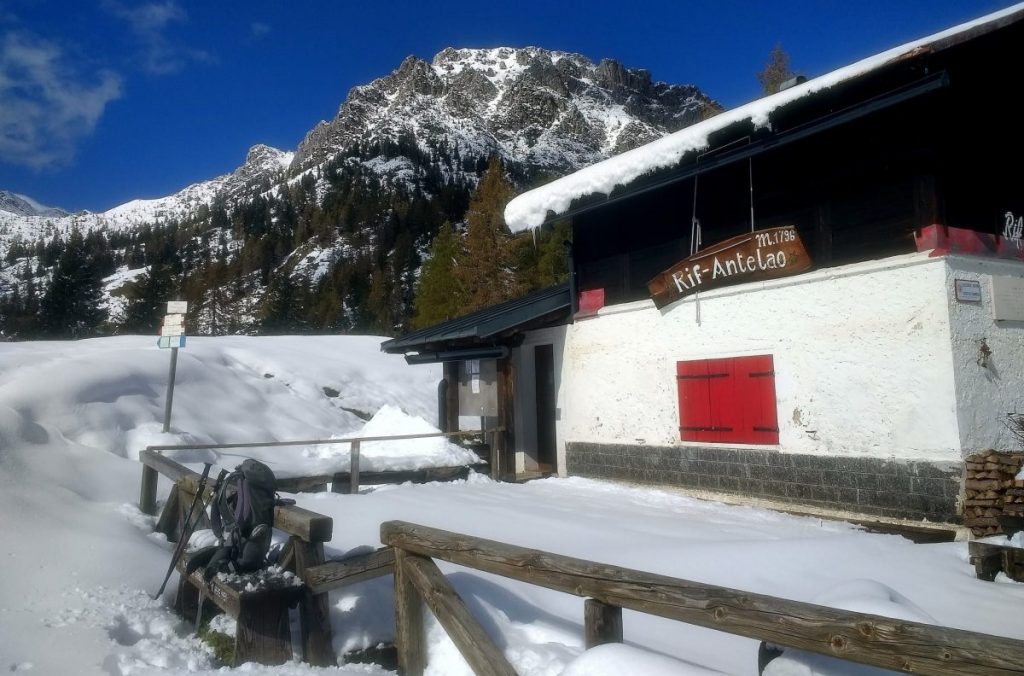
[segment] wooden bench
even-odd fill
[[[195,618],[197,614],[200,589],[204,590],[204,603],[211,603],[236,620],[234,655],[230,666],[237,666],[250,661],[270,665],[278,665],[291,660],[292,656],[289,610],[301,601],[304,591],[301,580],[293,574],[279,574],[268,579],[264,571],[252,574],[214,577],[207,583],[203,578],[203,570],[199,569],[186,577],[184,573],[188,557],[183,555],[176,566],[180,574],[174,608],[187,618]]]
[[[969,547],[970,563],[974,565],[977,577],[982,580],[993,581],[999,572],[1005,572],[1010,579],[1020,582],[1024,582],[1024,549],[1017,547],[1008,546],[976,541],[969,541]]]
[[[236,635],[236,661],[267,649],[269,657],[251,657],[247,659],[276,659],[285,642],[282,632],[287,630],[287,603],[280,611],[282,595],[290,603],[294,602],[290,594],[252,593],[240,589],[232,590],[230,585],[214,584],[212,596],[216,604],[234,617],[239,625]],[[157,477],[162,475],[172,479],[175,483],[157,523],[157,531],[165,533],[172,540],[177,540],[184,525],[187,510],[198,490],[200,474],[154,451],[139,452],[143,470],[140,507],[145,513],[155,514]],[[292,505],[275,507],[274,528],[288,535],[289,539],[278,564],[293,573],[302,581],[308,569],[325,563],[324,544],[332,539],[334,521],[329,517]],[[332,634],[329,617],[329,601],[326,593],[315,593],[304,583],[296,592],[298,598],[303,661],[316,666],[335,666],[337,661],[332,644]],[[192,584],[180,591],[182,605],[191,606],[191,614],[183,607],[187,617],[194,618],[199,589]],[[256,636],[273,636],[266,641],[279,647],[271,648],[249,646]],[[208,527],[203,513],[192,518],[197,528]],[[263,618],[263,611],[270,605],[269,617],[276,618],[272,622]],[[203,498],[207,500],[212,493],[212,485],[207,484]],[[283,631],[276,623],[283,621],[286,625]],[[286,659],[292,658],[289,644]]]

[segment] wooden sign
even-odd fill
[[[812,263],[794,226],[784,226],[757,231],[725,240],[681,261],[658,275],[648,283],[648,289],[657,307],[661,308],[686,296],[700,291],[753,281],[773,279],[800,273],[810,269]]]
[[[183,314],[187,313],[188,304],[187,301],[167,301],[167,314]]]

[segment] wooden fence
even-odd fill
[[[400,669],[405,676],[422,675],[427,662],[422,607],[428,605],[476,674],[509,675],[516,673],[503,654],[477,622],[432,560],[437,559],[586,598],[584,613],[586,647],[622,640],[622,608],[630,609],[725,632],[896,671],[943,676],[958,674],[975,676],[1024,675],[1024,641],[836,609],[598,563],[393,520],[381,525],[381,542],[394,548],[396,639]]]
[[[400,483],[405,481],[450,480],[457,477],[464,468],[434,468],[404,472],[360,472],[361,444],[365,442],[407,440],[442,437],[451,438],[462,438],[483,435],[493,435],[504,430],[500,427],[481,431],[475,430],[355,438],[203,444],[157,445],[147,446],[140,456],[145,453],[152,462],[144,463],[142,486],[140,497],[140,509],[147,514],[155,513],[155,489],[158,472],[165,470],[171,472],[166,475],[174,479],[175,470],[159,464],[162,451],[187,450],[214,450],[343,444],[350,444],[350,471],[335,474],[278,479],[279,490],[295,492],[316,489],[330,482],[334,491],[341,493],[358,493],[360,483]],[[469,468],[480,469],[482,465],[474,464]],[[347,490],[339,484],[348,482]]]
[[[157,515],[156,499],[159,475],[163,475],[174,483],[157,521],[156,530],[175,542],[186,528],[186,512],[198,490],[200,474],[162,454],[166,450],[230,449],[350,443],[351,471],[325,476],[285,478],[277,481],[279,490],[296,491],[320,488],[331,482],[334,491],[357,493],[361,482],[390,483],[451,480],[466,476],[471,469],[483,469],[480,465],[395,472],[359,472],[360,443],[364,442],[478,435],[477,430],[452,433],[434,433],[343,439],[148,446],[139,456],[142,468],[139,508],[146,514]],[[367,578],[391,573],[392,550],[328,562],[325,557],[324,543],[331,540],[333,527],[332,518],[294,506],[280,506],[275,509],[274,527],[290,536],[279,562],[304,582],[300,597],[300,623],[304,661],[320,666],[334,665],[336,661],[332,646],[327,592]],[[282,609],[272,607],[284,598],[283,594],[250,595],[224,586],[211,599],[237,619],[235,660],[250,658],[264,663],[275,664],[290,658],[286,610],[282,622],[267,622],[267,616]],[[181,578],[175,604],[181,610],[193,603],[196,590],[189,588],[190,581]],[[190,527],[209,527],[206,512],[194,514]],[[203,500],[212,495],[212,487],[208,484]]]

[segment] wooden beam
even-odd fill
[[[475,465],[444,467],[426,468],[415,470],[399,470],[361,471],[359,475],[359,484],[364,485],[397,484],[408,482],[421,483],[436,481],[449,481],[466,478],[471,470],[481,472],[486,471],[487,465],[480,463]],[[349,472],[340,472],[332,476],[332,492],[344,494],[350,494],[351,488],[351,480]]]
[[[622,608],[606,604],[594,599],[586,599],[584,604],[585,648],[587,649],[608,643],[622,643],[623,637]]]
[[[340,560],[329,561],[307,567],[301,578],[315,595],[384,575],[392,574],[395,560],[394,550],[390,547],[383,547],[367,554],[352,557]]]
[[[309,492],[325,492],[327,489],[327,485],[332,479],[332,475],[315,475],[311,476],[276,478],[276,487],[278,491],[290,493]]]
[[[300,623],[303,660],[315,666],[336,666],[337,661],[332,644],[332,629],[329,616],[330,606],[327,593],[313,592],[308,586],[304,586],[300,602]],[[291,540],[296,574],[300,579],[304,579],[310,568],[323,564],[325,557],[322,542],[310,543],[293,536]]]
[[[139,453],[139,460],[144,466],[155,470],[160,474],[168,478],[172,481],[176,481],[182,476],[188,474],[198,474],[187,467],[159,453],[151,450],[144,450]]]
[[[514,425],[514,406],[515,392],[514,371],[511,356],[497,360],[498,382],[497,403],[499,411],[499,425],[504,431],[495,435],[502,440],[498,445],[497,467],[492,468],[492,475],[496,472],[499,478],[504,475],[515,474],[514,454],[515,450]]]
[[[177,541],[180,530],[180,521],[179,492],[177,484],[173,484],[160,516],[155,526],[154,531],[164,534],[169,541]]]
[[[143,465],[140,493],[139,508],[142,513],[149,515],[156,515],[156,495],[158,476],[158,471],[148,465]]]
[[[330,542],[333,536],[333,518],[293,505],[278,505],[275,509],[274,527],[289,534],[294,535],[307,542]]]
[[[476,676],[515,676],[516,672],[492,639],[472,615],[463,601],[431,558],[407,554],[402,560],[404,572],[421,597],[444,628]]]
[[[350,446],[350,463],[349,490],[350,494],[358,495],[360,482],[360,441],[353,441]]]
[[[408,577],[408,567],[404,564],[409,555],[404,552],[396,551],[394,570],[394,596],[396,627],[395,640],[399,672],[403,676],[422,676],[426,666],[426,639],[423,618],[423,600]]]
[[[603,564],[392,520],[381,525],[381,542],[408,552],[439,559],[572,594],[594,598],[600,602],[786,646],[889,669],[938,676],[960,674],[973,676],[1024,675],[1024,641],[847,611]]]
[[[328,439],[244,442],[233,443],[190,444],[168,445],[155,445],[147,446],[145,450],[139,453],[142,460],[142,453],[171,450],[214,450],[248,448],[262,448],[296,446],[325,445],[334,445],[348,443],[354,441],[389,441],[438,437],[445,436],[450,437],[473,436],[479,433],[477,430],[438,432],[370,437],[359,437]],[[165,457],[157,453],[153,453],[159,457]]]
[[[447,399],[446,414],[447,414],[445,432],[451,433],[459,431],[459,400],[458,391],[459,381],[458,374],[459,362],[445,362],[443,365],[443,372],[447,387],[446,395]]]
[[[276,599],[265,596],[246,600],[240,604],[236,620],[235,650],[232,666],[239,666],[247,662],[256,662],[268,665],[280,665],[292,659],[288,605]]]

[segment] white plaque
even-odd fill
[[[159,336],[180,336],[184,334],[184,329],[180,326],[162,326],[160,332]]]
[[[981,302],[982,298],[981,286],[980,282],[976,280],[960,279],[955,279],[955,296],[958,301],[963,302]]]
[[[187,301],[168,301],[167,306],[167,314],[183,314],[187,312],[188,305]]]

